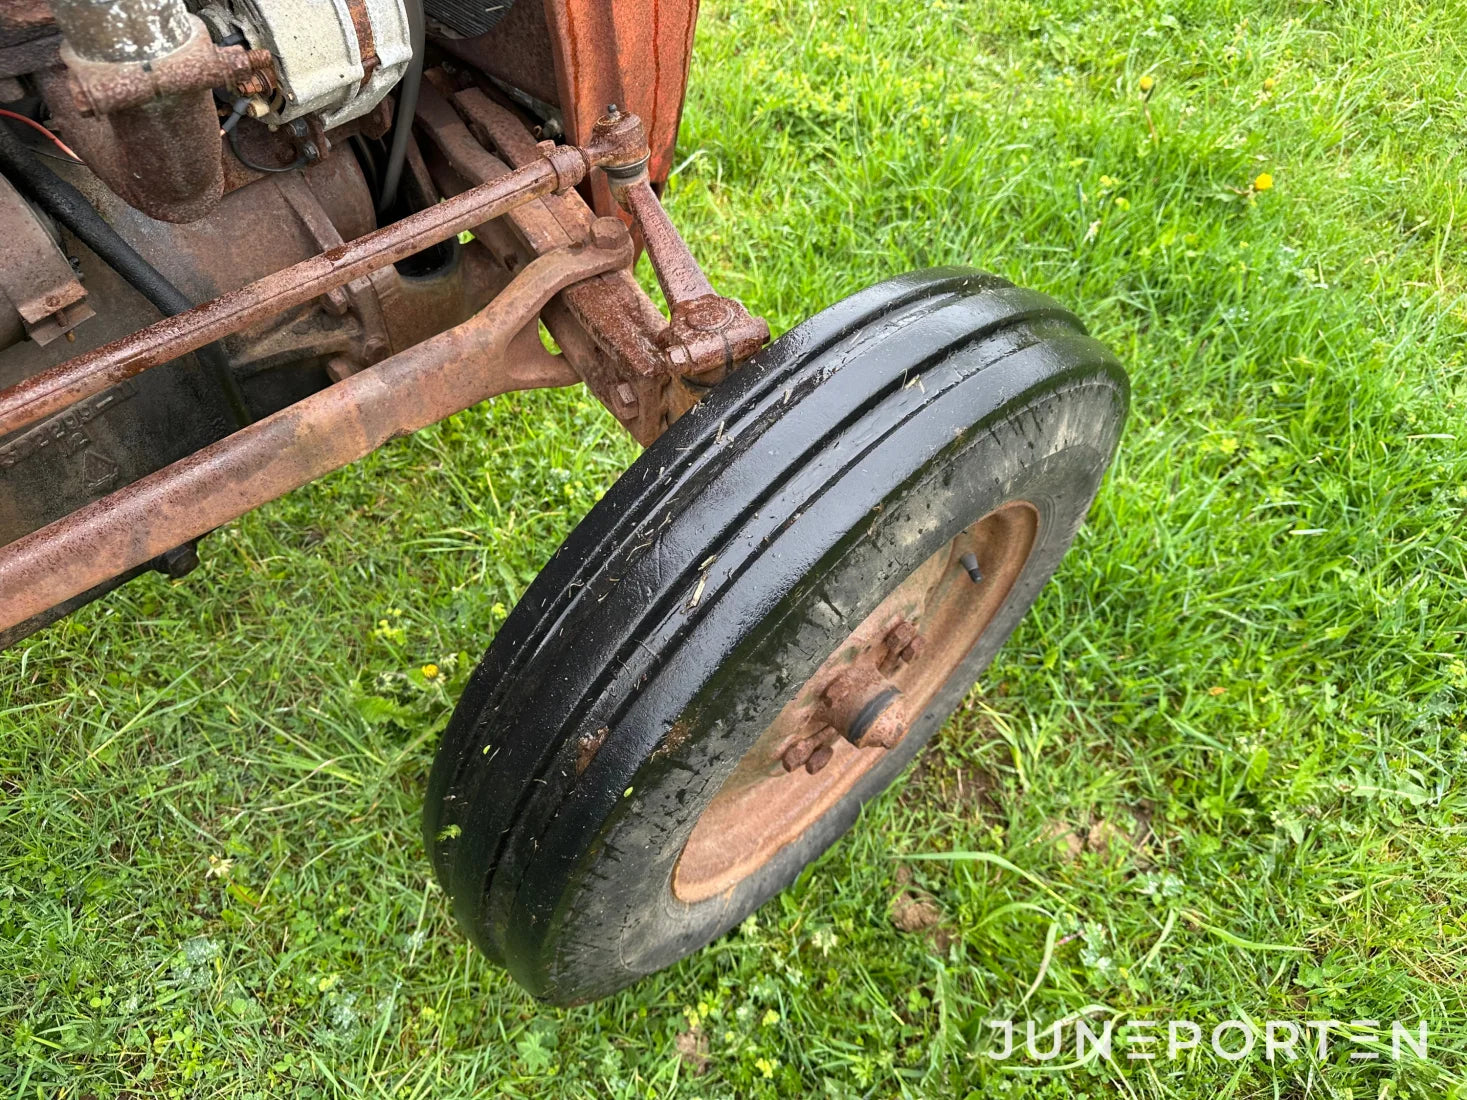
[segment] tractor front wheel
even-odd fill
[[[428,848],[459,921],[476,943],[538,997],[563,1004],[603,996],[682,958],[730,928],[791,881],[851,825],[863,804],[888,786],[967,693],[1057,566],[1086,513],[1114,451],[1128,405],[1128,382],[1118,362],[1054,301],[970,269],[937,269],[883,283],[822,312],[760,353],[651,445],[574,531],[505,622],[460,702],[434,766],[425,813]]]

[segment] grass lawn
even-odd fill
[[[236,523],[204,544],[205,568],[178,585],[153,576],[0,657],[0,1088],[3,1096],[568,1096],[1443,1097],[1467,1094],[1467,376],[1463,350],[1467,5],[1419,0],[1243,4],[1222,0],[831,3],[709,0],[702,18],[670,209],[716,282],[784,330],[821,306],[905,268],[969,261],[1073,305],[1131,369],[1134,408],[1118,460],[1071,555],[988,675],[911,773],[791,889],[708,950],[604,1003],[566,1011],[542,1008],[464,945],[429,874],[418,833],[421,793],[439,731],[471,666],[539,565],[636,452],[584,392],[512,395],[454,418]],[[1426,1021],[1429,1057],[1354,1061],[1340,1042],[1324,1057],[1222,1059],[1204,1049],[1154,1061],[991,1059],[992,1019],[1051,1021],[1082,1012],[1097,1030],[1104,1019]]]

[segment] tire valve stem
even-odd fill
[[[972,582],[976,584],[981,582],[983,578],[976,554],[971,551],[960,556],[960,563],[967,572]]]

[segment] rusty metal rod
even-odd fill
[[[68,408],[73,403],[230,334],[258,320],[293,307],[499,216],[529,201],[579,183],[591,166],[625,158],[626,149],[608,144],[583,148],[559,145],[540,160],[354,240],[331,249],[84,354],[0,392],[0,437]]]
[[[0,632],[331,471],[350,464],[390,440],[427,426],[496,394],[535,386],[572,384],[576,373],[543,351],[533,321],[552,296],[572,283],[631,264],[634,253],[625,230],[606,247],[576,245],[534,258],[487,307],[468,320],[278,412],[0,548]],[[509,354],[511,341],[526,332],[521,356]]]
[[[644,242],[657,278],[670,307],[715,294],[715,290],[666,213],[647,179],[643,177],[631,185],[617,189],[617,195],[636,220],[642,232]]]

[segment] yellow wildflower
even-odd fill
[[[1274,184],[1274,180],[1270,173],[1262,172],[1253,180],[1253,189],[1258,192],[1262,192],[1270,190]]]
[[[424,677],[429,680],[436,679],[440,673],[439,667],[435,664],[430,662],[421,666],[421,672]]]
[[[1139,83],[1139,88],[1142,93],[1149,93],[1155,85],[1155,80],[1150,74],[1141,76]]]

